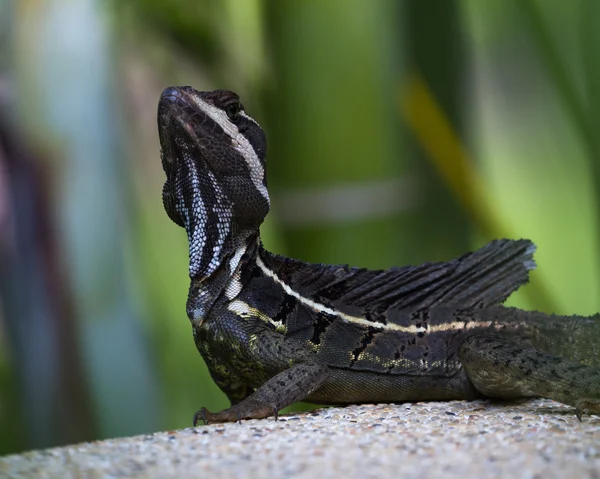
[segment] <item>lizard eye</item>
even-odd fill
[[[231,121],[235,121],[237,120],[242,109],[241,103],[237,101],[227,104],[224,109],[228,117]]]

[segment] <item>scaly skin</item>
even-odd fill
[[[543,396],[574,406],[579,419],[584,411],[600,413],[600,317],[554,316],[502,307],[503,300],[528,280],[528,273],[535,265],[532,258],[535,247],[529,240],[499,240],[452,261],[374,271],[340,265],[311,264],[270,254],[260,243],[259,227],[271,207],[265,180],[266,141],[260,125],[245,113],[237,95],[230,91],[199,92],[190,87],[167,88],[160,98],[158,116],[162,162],[167,178],[162,194],[167,215],[187,231],[190,249],[190,288],[186,310],[193,327],[195,343],[214,379],[231,401],[231,407],[213,414],[202,407],[193,421],[222,422],[277,416],[279,410],[299,400],[330,404]]]

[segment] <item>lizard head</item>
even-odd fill
[[[270,202],[266,186],[265,166],[266,146],[265,135],[256,121],[246,114],[238,96],[231,91],[221,90],[210,92],[200,92],[188,86],[167,88],[162,92],[158,107],[158,126],[161,150],[162,165],[167,177],[163,190],[163,202],[166,212],[173,221],[187,230],[190,250],[190,275],[208,276],[216,270],[224,256],[232,253],[237,238],[257,231],[269,210]]]

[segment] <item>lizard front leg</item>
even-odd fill
[[[205,408],[200,409],[194,416],[194,427],[201,419],[205,422],[232,422],[244,419],[259,419],[274,415],[277,419],[278,411],[309,396],[321,386],[328,376],[328,367],[313,361],[298,363],[274,376],[267,381],[248,397],[226,409],[216,413],[211,413]]]
[[[480,335],[466,338],[459,347],[459,358],[475,388],[485,395],[492,398],[512,398],[538,396],[555,400],[575,407],[577,416],[580,421],[583,412],[600,413],[600,369],[584,365],[574,361],[544,353],[531,348],[524,348],[509,339],[493,335]]]

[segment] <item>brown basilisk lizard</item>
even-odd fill
[[[266,138],[259,124],[246,113],[237,95],[230,91],[199,92],[190,87],[171,87],[163,91],[158,108],[158,123],[163,167],[167,177],[163,191],[164,208],[171,219],[186,230],[189,242],[189,272],[191,280],[187,309],[197,347],[216,382],[231,401],[231,407],[213,414],[202,407],[193,421],[222,422],[271,416],[296,401],[336,404],[541,396],[574,406],[579,420],[583,412],[600,412],[600,317],[557,316],[505,307],[501,303],[528,279],[528,272],[534,268],[534,244],[527,240],[498,240],[455,260],[376,271],[340,265],[311,264],[273,254],[263,249],[258,229],[271,207],[265,176]]]

